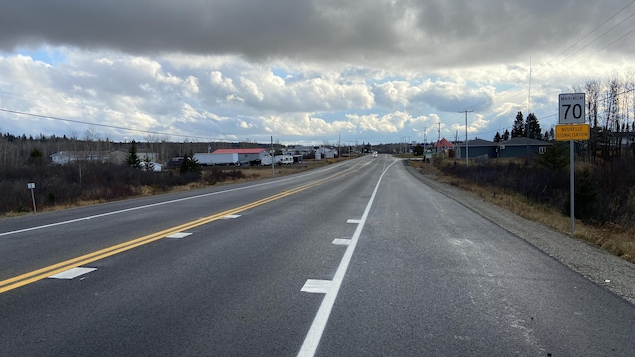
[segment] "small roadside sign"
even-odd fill
[[[35,183],[34,182],[31,182],[27,183],[27,190],[28,188],[31,192],[33,205],[34,212],[37,212],[36,204],[35,200],[34,191],[35,187]]]
[[[556,141],[584,140],[589,140],[590,136],[590,129],[588,124],[573,124],[569,125],[556,125],[555,137]]]
[[[559,94],[559,124],[583,124],[585,121],[585,93],[572,93],[568,94]]]

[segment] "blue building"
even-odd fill
[[[502,158],[509,158],[530,157],[544,153],[547,147],[553,144],[550,142],[534,139],[523,137],[517,137],[509,140],[498,143],[498,153],[497,157]]]

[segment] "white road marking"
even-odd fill
[[[351,239],[337,238],[338,239],[334,239],[332,243],[334,245],[346,245],[346,246],[350,245],[351,241]]]
[[[221,218],[223,219],[233,219],[241,217],[241,215],[227,215],[223,217]]]
[[[331,165],[323,169],[312,170],[308,173],[286,178],[283,178],[273,181],[255,184],[247,186],[235,188],[188,197],[141,206],[133,207],[126,209],[108,212],[101,214],[90,216],[64,221],[17,230],[0,233],[0,237],[10,235],[48,228],[63,225],[104,217],[138,210],[160,206],[185,201],[212,196],[230,192],[239,191],[261,186],[269,185],[281,182],[287,181],[312,175],[333,169],[344,164],[342,162],[341,164]]]
[[[308,279],[300,291],[311,293],[324,293],[324,294],[328,293],[332,284],[332,281],[324,280]]]
[[[361,223],[361,220],[357,219],[349,219],[348,218],[347,223],[357,224]]]
[[[167,238],[180,239],[186,237],[190,235],[192,235],[192,233],[189,233],[182,232],[178,233],[175,233],[171,235],[165,237]]]
[[[356,229],[333,278],[331,285],[322,302],[298,354],[301,357],[313,357],[316,351],[327,323],[342,282],[360,236],[374,200],[380,184],[384,175],[391,166],[398,161],[394,161],[385,168],[380,177]]]
[[[88,273],[97,270],[96,268],[95,268],[76,267],[68,270],[48,277],[48,278],[57,279],[64,279],[69,280],[74,278]]]

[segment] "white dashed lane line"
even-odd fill
[[[334,239],[332,243],[334,245],[341,245],[346,246],[350,245],[351,241],[351,239],[345,238],[336,238],[338,239]]]
[[[74,279],[74,278],[91,272],[97,270],[96,268],[76,267],[54,275],[48,277],[48,278],[55,279],[62,279],[67,280]]]
[[[329,291],[333,281],[327,280],[308,279],[304,285],[301,290],[302,292],[313,293],[322,293],[326,294]]]
[[[175,239],[179,239],[192,235],[192,233],[180,232],[179,233],[175,233],[171,235],[165,237],[168,238]]]
[[[360,236],[383,177],[388,170],[397,160],[384,169],[367,204],[361,219],[348,219],[347,223],[358,224],[353,235],[346,245],[346,250],[332,280],[317,280],[311,279],[307,280],[301,291],[315,293],[321,293],[325,294],[311,326],[298,353],[297,357],[313,357],[316,351],[329,318],[343,280]],[[344,243],[336,238],[333,244],[337,241]]]

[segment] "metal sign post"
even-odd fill
[[[571,235],[574,236],[575,228],[575,201],[574,178],[575,171],[574,168],[574,157],[575,153],[574,146],[574,140],[589,140],[589,126],[585,122],[585,93],[571,93],[567,94],[559,94],[559,124],[556,128],[556,141],[570,141],[570,217]]]
[[[34,195],[35,183],[31,183],[33,182],[27,184],[27,188],[30,189],[32,198],[33,208],[35,213],[37,213],[36,204]]]
[[[273,138],[271,135],[271,161],[272,173],[272,177],[275,176],[275,151],[273,145]]]

